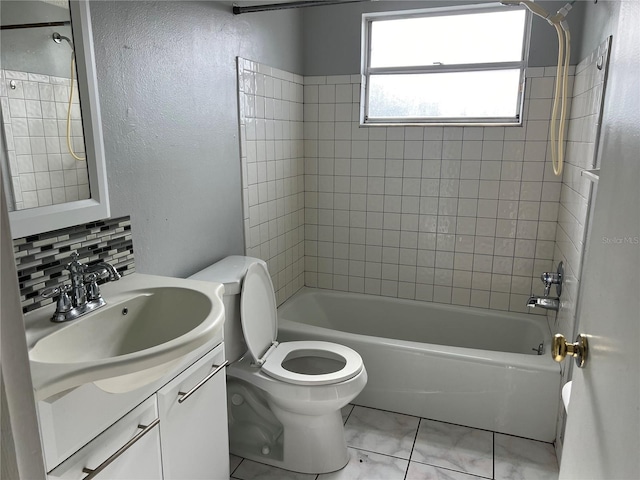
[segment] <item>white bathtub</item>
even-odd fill
[[[554,440],[556,417],[560,395],[560,367],[549,356],[550,334],[545,317],[374,296],[305,288],[297,293],[278,309],[280,341],[312,339],[329,341],[349,346],[361,354],[368,372],[368,384],[353,403],[367,406],[550,442]],[[540,356],[534,350],[543,342],[545,354]]]

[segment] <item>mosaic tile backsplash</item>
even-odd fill
[[[72,252],[77,252],[82,263],[92,264],[104,261],[112,264],[122,276],[133,273],[135,268],[130,216],[107,219],[16,239],[14,241],[14,250],[20,290],[23,314],[52,303],[54,299],[44,299],[40,294],[43,289],[60,285],[67,282],[69,277],[65,267]]]

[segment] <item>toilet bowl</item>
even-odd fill
[[[225,350],[232,352],[247,351],[236,358],[228,358],[227,376],[230,452],[236,455],[297,472],[318,474],[339,470],[347,464],[349,458],[344,435],[341,409],[361,392],[367,382],[367,374],[360,355],[349,347],[322,341],[277,342],[277,312],[274,290],[265,262],[248,257],[229,257],[191,278],[220,281],[225,284],[226,307],[225,332],[235,332],[230,339],[225,336]],[[243,339],[239,339],[234,323],[240,323]],[[234,283],[241,279],[241,291]],[[236,300],[239,293],[239,306]]]

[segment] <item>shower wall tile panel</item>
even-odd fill
[[[128,275],[135,271],[130,217],[125,217],[107,219],[16,239],[14,241],[14,249],[23,313],[29,312],[52,303],[52,299],[46,299],[41,296],[42,290],[69,282],[68,272],[64,269],[73,251],[77,252],[82,263],[92,264],[104,261],[112,264],[121,275]]]
[[[86,162],[74,159],[67,149],[67,115],[70,79],[39,74],[0,69],[0,105],[4,138],[3,153],[8,157],[15,210],[49,205],[90,198],[89,183]],[[77,94],[74,93],[71,110],[71,139],[74,150],[79,157],[84,157],[84,143],[82,122]],[[77,92],[77,84],[74,79],[74,92]]]
[[[552,172],[548,142],[555,68],[529,68],[522,127],[359,127],[360,76],[317,76],[304,78],[305,202],[305,286],[526,313],[525,303],[531,293],[542,294],[541,273],[552,268],[562,183]]]
[[[272,278],[278,305],[283,302],[304,285],[304,194],[303,80],[301,76],[238,58],[239,108],[245,244],[245,250],[248,255],[266,260]]]
[[[602,98],[604,93],[605,69],[598,68],[607,47],[607,41],[577,65],[574,84],[573,97],[568,126],[565,162],[561,189],[554,257],[554,266],[563,261],[565,273],[561,307],[557,315],[549,314],[550,329],[555,333],[562,333],[567,339],[573,339],[582,265],[587,233],[587,222],[592,200],[592,182],[586,177],[581,175],[582,170],[600,167],[596,162],[596,146]],[[558,414],[557,451],[560,459],[566,417],[564,409],[561,404]],[[563,378],[563,384],[570,379],[572,362],[563,362],[561,366]]]

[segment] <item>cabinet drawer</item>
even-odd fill
[[[117,422],[48,474],[48,479],[80,480],[88,477],[113,480],[121,479],[152,480],[162,479],[162,472],[157,408],[155,397],[151,397]]]
[[[229,479],[229,471],[226,393],[226,387],[223,349],[221,345],[215,349],[158,391],[158,404],[162,442],[162,461],[165,480]]]

